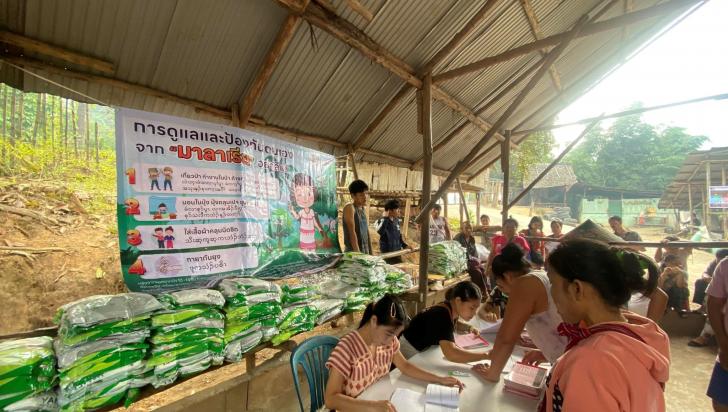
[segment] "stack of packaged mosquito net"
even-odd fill
[[[152,355],[148,362],[148,367],[152,375],[151,383],[156,387],[169,385],[179,378],[204,371],[212,365],[221,365],[224,359],[224,338],[225,318],[221,311],[225,303],[225,299],[219,291],[207,289],[190,289],[160,295],[158,298],[165,308],[152,317]]]
[[[385,279],[386,289],[386,293],[399,294],[413,287],[412,278],[407,273],[395,266],[387,264],[385,264],[384,267],[386,275]]]
[[[385,262],[379,257],[353,252],[346,252],[343,257],[340,264],[336,269],[339,274],[339,278],[345,283],[357,288],[355,292],[346,296],[345,311],[346,312],[363,310],[368,302],[374,301],[382,297],[387,292]]]
[[[466,250],[456,241],[443,241],[432,244],[430,247],[428,263],[428,272],[443,275],[447,277],[451,277],[461,273],[467,269],[467,257]]]
[[[226,302],[223,310],[226,318],[224,338],[225,342],[225,359],[233,363],[241,360],[244,354],[262,342],[271,340],[275,336],[279,334],[278,326],[282,311],[281,305],[282,293],[279,286],[270,282],[254,278],[229,278],[221,281],[218,287],[224,297]]]
[[[95,409],[111,405],[125,399],[128,405],[138,393],[138,388],[150,383],[151,373],[145,363],[149,346],[146,340],[150,335],[151,315],[163,307],[153,296],[142,293],[125,293],[127,294],[93,296],[64,305],[58,311],[54,319],[59,327],[55,345],[60,381],[58,402],[62,410],[72,410]]]
[[[52,389],[57,380],[56,361],[51,337],[36,337],[34,338],[20,339],[0,342],[0,411],[54,411],[58,410],[55,390]]]

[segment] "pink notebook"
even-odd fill
[[[460,348],[469,350],[474,349],[478,349],[488,347],[490,344],[486,339],[481,336],[470,333],[470,334],[459,335],[455,334],[455,342]]]

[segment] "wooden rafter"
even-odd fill
[[[209,115],[232,122],[233,115],[231,110],[217,107],[201,102],[144,86],[104,76],[64,69],[38,60],[20,57],[14,57],[2,56],[0,60],[23,68],[43,77],[39,72],[71,79],[80,80],[94,84],[107,86],[191,107],[197,112]],[[290,141],[303,141],[318,144],[323,144],[339,148],[347,149],[347,145],[332,139],[299,131],[282,128],[274,125],[267,124],[263,119],[252,117],[246,127],[251,130],[275,135]],[[411,160],[384,153],[362,149],[361,153],[398,163],[404,166],[411,164]],[[443,170],[436,170],[442,175],[448,172]]]
[[[323,30],[344,43],[355,49],[374,62],[381,65],[416,88],[422,88],[423,83],[414,69],[408,64],[377,43],[366,34],[351,23],[346,20],[315,3],[308,4],[304,11],[299,11],[298,6],[291,6],[292,0],[274,0],[280,5],[286,8],[293,13],[298,13],[304,19]],[[433,86],[432,93],[432,98],[440,101],[466,118],[485,131],[489,130],[491,125],[484,120],[474,115],[473,111],[439,87]],[[503,140],[501,134],[495,134],[496,139]]]
[[[462,42],[488,15],[492,9],[500,0],[488,0],[481,8],[450,41],[427,62],[419,72],[423,75],[432,71],[432,69],[450,55]],[[361,134],[354,140],[353,149],[355,151],[362,147],[368,140],[374,131],[410,90],[412,86],[410,83],[405,83],[396,94],[370,123]]]
[[[587,21],[587,16],[583,16],[570,32],[570,36],[564,39],[564,41],[551,51],[544,60],[542,65],[525,86],[514,99],[494,124],[492,129],[483,136],[478,143],[475,144],[472,151],[457,163],[430,201],[423,205],[416,220],[422,224],[425,215],[428,214],[434,203],[445,194],[448,188],[452,183],[470,164],[472,160],[494,134],[497,129],[504,125],[513,113],[521,104],[547,71],[550,66],[559,58],[569,44],[578,34]],[[510,137],[505,142],[510,146]]]
[[[350,8],[369,22],[373,21],[374,16],[372,12],[365,7],[357,0],[346,0],[346,2],[349,7]]]
[[[489,67],[535,51],[561,43],[572,32],[570,31],[550,36],[543,39],[514,48],[503,53],[480,60],[435,76],[432,80],[438,83],[470,73],[484,70]],[[579,34],[579,38],[619,28],[651,18],[663,15],[698,3],[704,0],[670,0],[670,1],[600,22],[590,23]]]
[[[293,14],[289,14],[284,21],[259,70],[254,81],[247,94],[242,100],[240,107],[239,122],[239,127],[245,127],[248,123],[252,115],[253,110],[256,103],[262,94],[277,64],[294,34],[300,20],[298,16]]]
[[[535,40],[541,40],[544,36],[539,22],[530,0],[519,0],[522,8],[528,21],[530,28]],[[562,91],[562,86],[561,79],[555,64],[548,70],[554,87],[558,91]],[[542,57],[546,56],[548,50],[545,48],[539,51]]]
[[[4,43],[21,48],[27,52],[32,52],[59,59],[69,63],[81,66],[107,74],[113,74],[115,71],[114,63],[79,53],[71,50],[34,39],[4,30],[0,32],[0,43]]]

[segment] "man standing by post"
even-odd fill
[[[707,290],[707,303],[708,319],[714,331],[719,348],[719,352],[709,385],[707,395],[713,400],[713,407],[716,412],[728,412],[728,317],[726,303],[728,299],[728,258],[723,258],[714,271],[713,278]]]
[[[610,226],[613,230],[614,234],[618,236],[624,240],[630,242],[641,242],[642,240],[641,236],[636,232],[627,230],[623,225],[623,221],[621,217],[616,215],[610,217],[608,221]],[[639,251],[645,251],[645,248],[641,246],[633,246],[629,248]]]
[[[354,180],[349,186],[349,191],[352,198],[352,202],[344,206],[343,213],[343,225],[345,252],[351,251],[372,254],[372,249],[368,229],[368,222],[366,210],[368,186],[363,180]]]
[[[440,215],[442,207],[438,204],[435,204],[432,209],[431,214],[431,218],[429,224],[429,239],[430,245],[437,242],[441,242],[445,240],[452,240],[450,229],[446,219]]]
[[[400,202],[396,199],[390,199],[385,204],[385,215],[376,222],[376,229],[380,236],[380,254],[398,251],[408,247],[404,241],[400,228],[399,213],[400,215]],[[402,263],[402,256],[396,256],[384,260],[390,264]]]

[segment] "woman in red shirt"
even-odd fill
[[[521,236],[517,235],[518,222],[512,218],[508,218],[503,223],[502,234],[493,236],[492,243],[493,247],[488,259],[486,267],[486,271],[488,274],[492,274],[492,268],[491,268],[493,260],[496,256],[500,255],[504,247],[509,243],[513,243],[520,247],[527,255],[530,251],[530,247],[527,241]]]
[[[367,306],[358,329],[344,336],[337,345],[325,365],[330,371],[325,394],[325,404],[328,409],[352,411],[379,411],[390,412],[396,410],[388,400],[369,401],[356,399],[360,394],[380,378],[389,373],[392,364],[399,368],[403,375],[419,380],[442,385],[463,387],[462,383],[456,378],[445,376],[438,376],[424,370],[407,361],[400,351],[398,336],[403,330],[407,316],[404,308],[396,296],[388,294],[378,301]]]
[[[530,250],[528,257],[531,262],[537,264],[542,264],[544,260],[545,252],[544,242],[539,240],[527,240]],[[544,237],[543,231],[543,220],[538,216],[533,216],[530,221],[527,229],[522,230],[519,235],[526,237]]]

